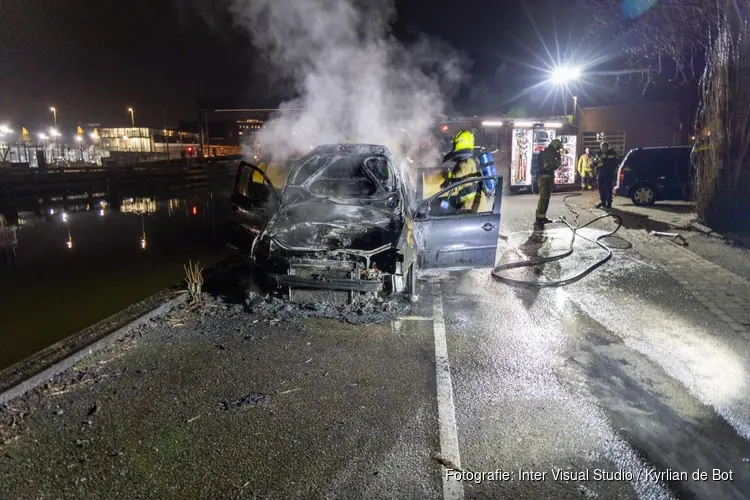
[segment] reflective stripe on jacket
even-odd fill
[[[478,172],[476,162],[473,157],[468,157],[458,162],[455,167],[448,172],[448,181],[452,183],[461,180]],[[471,203],[477,197],[479,183],[467,183],[450,191],[449,196],[454,197],[462,204]]]
[[[596,164],[598,171],[597,176],[602,179],[614,179],[620,162],[617,152],[614,149],[610,148],[605,152],[600,152],[596,160]]]

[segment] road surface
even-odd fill
[[[488,269],[429,277],[421,282],[420,304],[396,321],[364,327],[325,319],[272,320],[247,314],[241,304],[211,307],[203,315],[176,313],[88,360],[30,396],[11,402],[1,415],[0,486],[3,498],[183,498],[616,499],[742,499],[750,497],[750,336],[746,312],[748,282],[672,244],[657,240],[632,224],[619,232],[634,248],[616,250],[610,263],[567,288],[518,289],[493,280]],[[560,225],[532,235],[534,196],[505,197],[500,258],[506,261],[565,250],[570,234]],[[512,276],[523,279],[553,279],[573,274],[603,255],[603,250],[581,239],[573,257],[537,271],[517,271]],[[554,217],[566,213],[561,195],[555,195],[549,213]],[[607,220],[582,235],[590,238],[615,227]],[[604,213],[581,208],[581,222]],[[590,197],[571,200],[583,208],[590,204]],[[611,240],[612,247],[627,248],[623,240]]]

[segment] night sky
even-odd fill
[[[263,75],[264,67],[246,35],[232,25],[218,7],[213,9],[207,23],[203,14],[210,3],[173,0],[1,0],[0,5],[0,121],[37,128],[51,124],[50,106],[56,106],[61,128],[96,122],[108,126],[129,124],[128,106],[135,107],[137,124],[162,127],[166,116],[169,126],[176,126],[180,119],[195,119],[197,97],[265,98],[274,95]],[[539,28],[554,54],[554,32],[558,35],[563,52],[586,46],[581,43],[587,19],[574,0],[506,0],[502,1],[476,0],[405,0],[397,2],[398,18],[394,32],[404,39],[421,32],[443,39],[472,59],[472,76],[456,98],[456,105],[463,111],[491,114],[522,106],[532,113],[537,111],[547,92],[538,92],[514,102],[511,98],[545,77],[523,63],[541,64],[532,56],[545,54],[531,21]],[[618,51],[610,40],[609,51]]]

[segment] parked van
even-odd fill
[[[660,147],[638,148],[630,150],[623,160],[619,168],[617,182],[615,189],[615,195],[631,198],[635,205],[651,205],[657,201],[664,200],[690,200],[692,196],[694,172],[691,161],[691,146],[677,146],[675,147]]]

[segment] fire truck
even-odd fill
[[[442,149],[448,152],[453,137],[459,130],[468,129],[474,133],[476,141],[476,148],[493,152],[497,172],[503,174],[505,185],[509,185],[511,194],[526,192],[537,192],[534,166],[539,162],[539,153],[555,138],[560,139],[564,147],[564,152],[561,166],[556,172],[555,181],[556,187],[571,187],[576,185],[577,136],[578,132],[576,127],[568,124],[566,117],[557,117],[513,119],[502,117],[452,117],[441,121],[434,130],[444,147]]]

